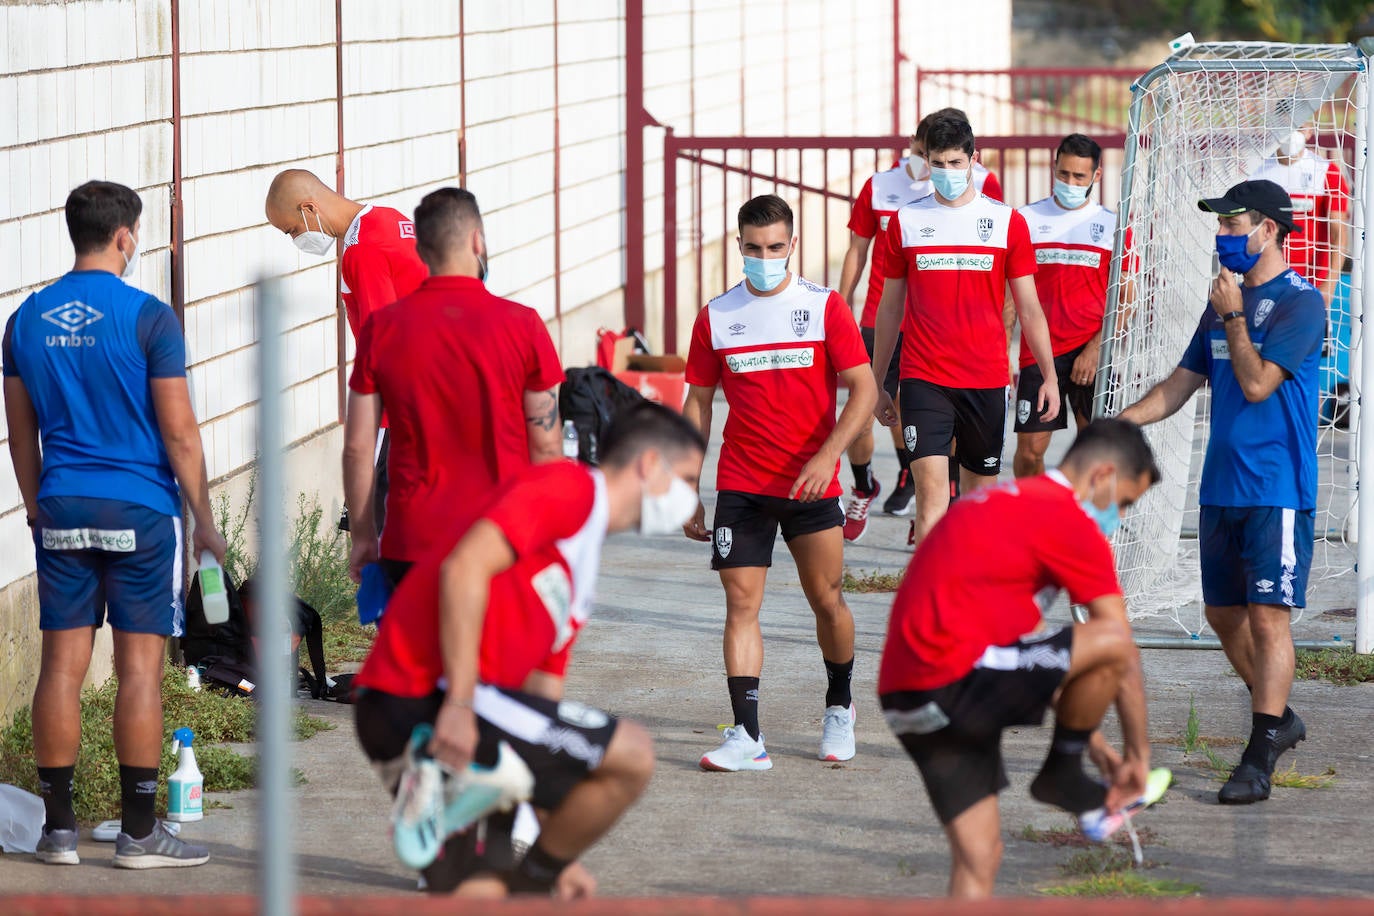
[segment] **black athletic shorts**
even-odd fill
[[[478,718],[479,742],[474,758],[478,764],[494,765],[499,742],[505,740],[534,773],[533,807],[554,810],[579,782],[600,765],[618,724],[615,718],[606,713],[569,700],[559,702],[521,692],[478,685],[473,705]],[[405,698],[361,687],[356,692],[355,723],[360,745],[375,767],[388,791],[395,794],[403,768],[405,748],[415,725],[434,722],[445,697],[441,691],[422,698]],[[450,837],[438,859],[423,871],[429,892],[446,894],[475,873],[508,871],[514,863],[509,837],[514,815],[494,815],[460,834]]]
[[[1033,363],[1021,369],[1017,388],[1014,432],[1039,432],[1067,429],[1070,412],[1082,418],[1091,418],[1095,388],[1095,379],[1086,385],[1073,384],[1070,380],[1074,363],[1087,344],[1085,344],[1067,353],[1054,358],[1054,362],[1061,393],[1061,409],[1055,420],[1045,422],[1039,418],[1038,407],[1039,390],[1043,383],[1043,376],[1038,364]]]
[[[957,457],[961,466],[978,475],[995,476],[1000,473],[1006,410],[1006,388],[970,389],[947,388],[921,379],[903,378],[900,384],[900,409],[904,444],[914,458],[950,455],[952,445],[957,441]]]
[[[722,491],[718,493],[713,523],[712,569],[748,567],[771,567],[773,547],[780,527],[785,541],[790,541],[795,537],[844,526],[845,516],[839,498],[826,498],[812,502],[733,491]]]
[[[1026,637],[1009,647],[990,647],[969,674],[954,683],[933,690],[886,693],[879,697],[887,723],[916,764],[938,817],[945,825],[987,796],[996,794],[1009,785],[1001,755],[1001,730],[1017,725],[1040,725],[1070,665],[1073,631],[1071,625],[1051,632]]]
[[[896,399],[898,395],[900,376],[900,367],[903,337],[899,332],[883,385],[884,389],[890,397]],[[874,355],[875,335],[875,329],[870,327],[861,328],[862,338],[871,364]]]

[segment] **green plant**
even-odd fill
[[[256,565],[256,561],[249,551],[246,536],[251,516],[257,481],[256,471],[249,478],[247,494],[240,512],[235,515],[227,491],[222,491],[214,501],[213,510],[216,525],[227,544],[223,567],[235,583],[243,581],[251,575]]]
[[[877,593],[894,592],[899,588],[902,578],[902,573],[880,573],[876,571],[855,573],[846,567],[843,572],[842,583],[842,590],[851,593]]]
[[[1299,650],[1296,654],[1295,676],[1304,679],[1324,679],[1339,685],[1348,686],[1374,680],[1374,655],[1361,655],[1349,649],[1327,649],[1323,650]]]
[[[1199,735],[1199,718],[1195,703],[1194,695],[1190,694],[1189,710],[1183,738],[1182,749],[1185,754],[1193,754],[1198,747]]]
[[[207,792],[228,791],[253,786],[255,760],[222,745],[226,742],[252,741],[255,716],[254,704],[246,698],[228,697],[203,690],[195,693],[187,687],[183,670],[168,668],[163,677],[163,751],[159,768],[158,811],[165,811],[166,798],[165,779],[176,769],[177,757],[171,753],[171,732],[178,727],[190,727],[196,736],[196,755]],[[113,712],[118,683],[113,677],[100,687],[83,690],[81,697],[81,751],[77,761],[75,805],[78,820],[85,824],[119,816],[120,785],[113,735]],[[11,783],[32,792],[37,792],[37,777],[34,765],[31,709],[25,707],[16,712],[10,724],[0,731],[0,783]],[[301,739],[334,726],[329,722],[296,709],[295,734]]]
[[[1070,897],[1145,897],[1168,898],[1193,896],[1201,892],[1201,886],[1176,880],[1147,877],[1136,871],[1121,871],[1095,875],[1075,883],[1040,889],[1042,893],[1049,896]]]
[[[344,620],[354,617],[356,586],[349,577],[349,553],[347,539],[333,524],[323,525],[323,509],[317,497],[300,493],[297,499],[297,513],[291,522],[289,541],[289,567],[297,595],[317,610],[325,622]]]

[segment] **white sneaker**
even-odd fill
[[[818,758],[825,761],[846,761],[852,759],[856,754],[854,730],[857,715],[855,706],[851,703],[848,707],[838,706],[827,707],[823,716],[822,735]]]
[[[703,770],[733,772],[744,770],[771,770],[772,763],[764,746],[762,733],[756,741],[750,737],[742,725],[723,728],[724,740],[720,747],[702,756],[700,766]]]

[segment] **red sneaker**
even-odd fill
[[[881,493],[881,485],[874,479],[874,489],[870,492],[865,494],[857,489],[852,489],[845,511],[846,518],[843,530],[844,540],[851,542],[857,542],[863,535],[867,529],[870,503]]]

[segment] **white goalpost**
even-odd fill
[[[1306,155],[1334,161],[1349,186],[1347,251],[1323,251],[1332,272],[1340,272],[1347,252],[1353,260],[1353,271],[1337,285],[1322,365],[1323,401],[1318,440],[1319,483],[1308,614],[1355,607],[1358,652],[1374,651],[1374,499],[1357,499],[1361,468],[1374,469],[1374,412],[1361,404],[1362,378],[1374,385],[1374,346],[1363,346],[1365,289],[1374,273],[1374,248],[1365,237],[1374,209],[1374,184],[1369,179],[1370,117],[1374,96],[1368,69],[1373,45],[1303,45],[1251,42],[1196,44],[1187,36],[1174,43],[1172,57],[1133,84],[1116,241],[1095,407],[1096,415],[1115,415],[1175,368],[1206,306],[1217,220],[1196,207],[1199,198],[1216,196],[1265,167],[1285,137],[1306,129],[1310,138]],[[1207,438],[1210,401],[1206,387],[1174,417],[1147,429],[1164,478],[1126,518],[1113,541],[1132,619],[1157,621],[1196,639],[1204,629],[1196,542],[1198,480]]]

